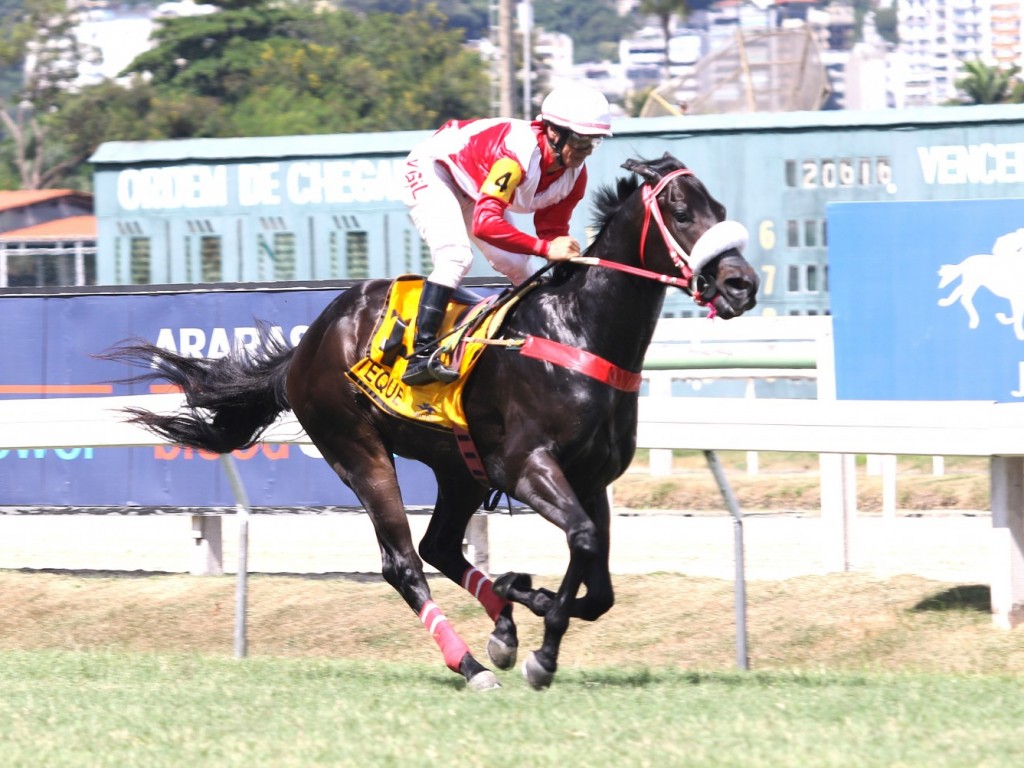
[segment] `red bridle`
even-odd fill
[[[696,303],[714,308],[701,296],[701,292],[694,286],[695,276],[688,263],[689,255],[670,233],[664,222],[657,199],[669,182],[680,176],[693,176],[691,169],[682,168],[671,172],[662,177],[653,187],[646,183],[642,189],[642,197],[644,208],[644,217],[640,241],[640,268],[591,257],[583,257],[572,260],[576,262],[606,267],[655,280],[688,291]],[[645,262],[645,247],[652,218],[656,224],[675,267],[679,270],[681,277],[667,275],[646,269]]]
[[[684,168],[673,171],[661,178],[655,186],[645,184],[642,192],[645,214],[641,235],[640,252],[640,260],[641,266],[645,266],[645,247],[652,217],[657,225],[674,265],[687,280],[693,277],[688,261],[689,255],[672,236],[665,224],[657,200],[658,196],[673,179],[682,176],[692,176],[693,172],[689,169]]]

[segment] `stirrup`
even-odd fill
[[[434,382],[451,383],[459,378],[459,372],[444,365],[439,358],[440,349],[436,349],[428,356],[424,353],[418,354],[410,358],[408,365],[402,379],[402,383],[411,386],[418,386]]]
[[[460,375],[458,370],[446,366],[440,359],[439,354],[443,350],[439,347],[431,353],[426,366],[431,376],[438,381],[447,384],[456,381]]]

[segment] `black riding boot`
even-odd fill
[[[418,308],[415,324],[415,348],[419,350],[410,357],[402,382],[408,385],[419,385],[437,381],[450,382],[458,378],[458,373],[436,362],[431,367],[430,358],[436,349],[435,340],[444,318],[448,302],[454,292],[453,288],[425,281]],[[424,345],[431,345],[424,349]]]

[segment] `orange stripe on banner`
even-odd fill
[[[7,395],[40,395],[59,394],[63,395],[82,394],[112,394],[114,385],[107,384],[85,385],[40,385],[16,384],[6,385],[0,384],[0,394]]]
[[[169,394],[178,393],[182,391],[178,385],[170,384],[152,384],[148,386],[150,394]]]

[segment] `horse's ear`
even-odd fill
[[[681,161],[677,158],[666,151],[661,159],[664,165],[670,165],[675,169],[683,169],[687,168],[686,164]]]
[[[652,185],[656,185],[662,176],[647,164],[636,160],[629,159],[622,163],[621,167],[639,175],[647,182]]]

